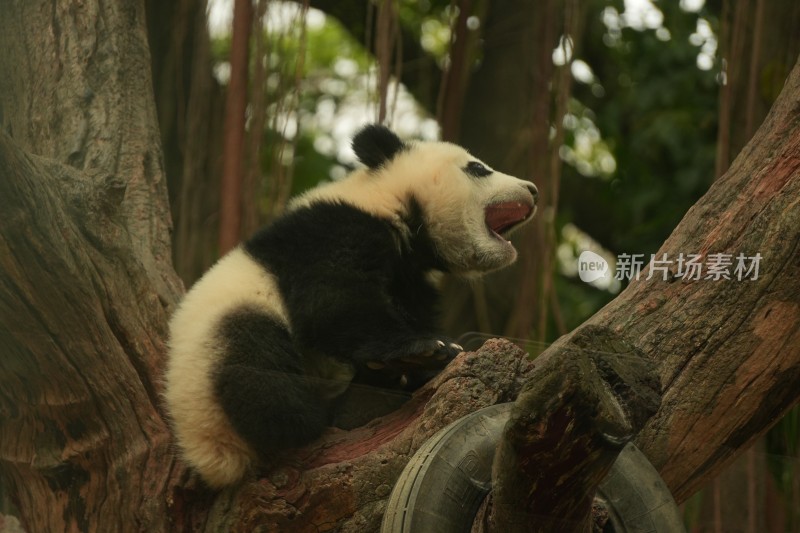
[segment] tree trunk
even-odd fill
[[[158,400],[167,317],[180,293],[180,283],[170,265],[168,207],[150,78],[143,4],[112,1],[67,5],[49,0],[0,7],[0,92],[3,96],[0,142],[0,346],[0,474],[28,531],[218,531],[223,530],[376,531],[390,490],[410,455],[442,426],[481,407],[514,399],[535,368],[507,343],[491,341],[477,353],[463,354],[401,409],[353,431],[329,430],[318,442],[292,453],[259,481],[214,495],[193,482],[176,459]],[[662,406],[640,433],[636,442],[659,469],[679,501],[686,498],[797,402],[800,375],[800,66],[795,68],[766,122],[729,170],[688,214],[659,252],[674,258],[680,253],[762,254],[759,277],[751,281],[692,281],[661,277],[635,282],[584,326],[607,328],[631,344],[656,365],[663,391]],[[556,344],[535,366],[559,365],[558,347],[577,339],[581,330]]]
[[[224,255],[240,242],[242,229],[243,167],[247,103],[247,89],[249,77],[250,37],[253,18],[253,8],[251,0],[234,0],[234,13],[231,49],[231,73],[226,95],[224,134],[223,169],[220,190],[220,216],[219,255]]]
[[[659,366],[664,398],[662,407],[640,434],[636,443],[657,467],[679,502],[687,498],[776,422],[800,398],[800,172],[800,66],[796,65],[776,102],[760,129],[732,164],[728,172],[715,182],[707,194],[690,210],[655,256],[677,259],[680,254],[702,254],[706,260],[714,253],[762,255],[757,279],[735,280],[685,280],[677,277],[677,264],[670,265],[667,282],[658,271],[652,278],[632,282],[624,292],[587,322],[625,332]]]
[[[171,266],[168,205],[151,83],[143,4],[109,2],[74,4],[52,1],[6,3],[0,10],[0,92],[3,96],[0,147],[0,339],[3,350],[0,366],[0,472],[28,531],[95,530],[109,531],[130,529],[132,523],[151,530],[169,530],[164,490],[181,472],[170,446],[169,431],[157,407],[167,317],[182,288]]]
[[[725,83],[720,86],[719,124],[717,142],[716,176],[722,175],[729,167],[733,159],[752,137],[777,97],[795,60],[800,52],[800,3],[790,0],[732,2],[724,0],[720,25],[720,47]],[[710,497],[703,498],[704,514],[717,520],[710,525],[722,531],[734,530],[746,525],[744,533],[767,532],[766,522],[782,513],[780,506],[768,511],[764,500],[772,495],[765,487],[770,480],[763,439],[717,477],[708,488]]]

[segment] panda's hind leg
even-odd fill
[[[223,321],[220,332],[226,355],[215,376],[215,391],[222,407],[237,432],[257,450],[262,453],[280,449],[301,446],[318,437],[327,423],[327,403],[319,396],[306,376],[302,358],[295,351],[287,330],[265,313],[251,308],[242,308],[228,315]]]

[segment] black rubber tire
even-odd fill
[[[603,502],[609,511],[614,533],[659,533],[686,532],[685,527],[679,510],[670,491],[648,459],[633,443],[628,443],[620,454],[608,475],[599,486],[595,498]]]
[[[491,473],[496,444],[507,421],[512,404],[507,403],[488,407],[467,415],[444,428],[428,440],[411,459],[396,483],[387,504],[381,529],[382,533],[461,533],[470,531],[476,513],[482,501],[491,489]],[[616,533],[638,532],[645,533],[676,533],[685,531],[678,509],[669,491],[656,471],[645,457],[633,444],[628,444],[597,491],[597,497],[608,506],[611,528],[605,528]]]

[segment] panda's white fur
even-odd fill
[[[315,188],[290,203],[289,213],[328,203],[347,204],[389,223],[397,230],[397,249],[407,246],[422,228],[408,226],[409,198],[419,203],[432,247],[452,274],[467,276],[483,273],[513,263],[517,254],[512,245],[487,228],[485,210],[488,205],[503,202],[520,202],[531,206],[531,216],[535,202],[529,183],[495,171],[479,180],[465,175],[464,166],[477,160],[464,149],[448,143],[422,142],[405,147],[378,166],[356,170],[344,179]],[[246,309],[269,318],[291,335],[293,327],[277,278],[270,269],[240,246],[218,261],[188,292],[170,322],[169,358],[165,378],[165,398],[172,420],[176,439],[186,462],[197,470],[210,487],[223,487],[240,481],[259,459],[259,451],[236,431],[215,393],[216,371],[228,356],[221,329],[223,320],[237,310]],[[322,398],[332,398],[343,392],[353,378],[360,363],[317,353],[297,355],[305,358],[304,368],[309,378],[317,378]],[[437,274],[437,269],[430,268],[423,273],[426,279]],[[323,282],[316,290],[327,290]]]
[[[198,470],[210,486],[219,487],[231,484],[242,478],[257,454],[234,430],[214,395],[213,367],[224,354],[215,335],[217,324],[222,316],[243,303],[256,306],[275,317],[288,327],[288,320],[282,297],[273,275],[257,264],[240,248],[236,248],[218,261],[187,293],[170,322],[170,356],[166,374],[165,398],[171,414],[175,436],[183,452],[184,460]]]
[[[213,393],[213,367],[224,355],[224,351],[215,337],[218,322],[227,312],[244,304],[257,307],[272,316],[288,329],[291,329],[284,304],[274,276],[237,247],[218,261],[188,292],[170,321],[170,357],[165,376],[166,380],[165,398],[171,414],[175,436],[182,451],[184,460],[198,471],[211,487],[218,488],[230,485],[242,479],[258,456],[257,452],[235,432]],[[330,389],[325,395],[333,398],[342,393],[352,378],[354,373],[351,366],[329,358],[315,358],[308,367],[313,376],[321,378],[321,386]]]

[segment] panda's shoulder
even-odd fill
[[[332,237],[337,236],[358,238],[363,237],[371,239],[385,239],[391,232],[391,224],[386,220],[345,202],[334,201],[322,201],[293,209],[281,216],[265,229],[268,234],[281,235],[284,239],[299,238],[305,239],[314,238],[321,240],[328,240]]]
[[[257,258],[263,255],[275,258],[276,253],[288,260],[298,254],[313,256],[322,256],[338,255],[343,251],[356,255],[368,254],[394,255],[399,250],[397,233],[390,222],[344,202],[334,201],[322,201],[292,209],[255,234],[245,245],[249,253]]]

